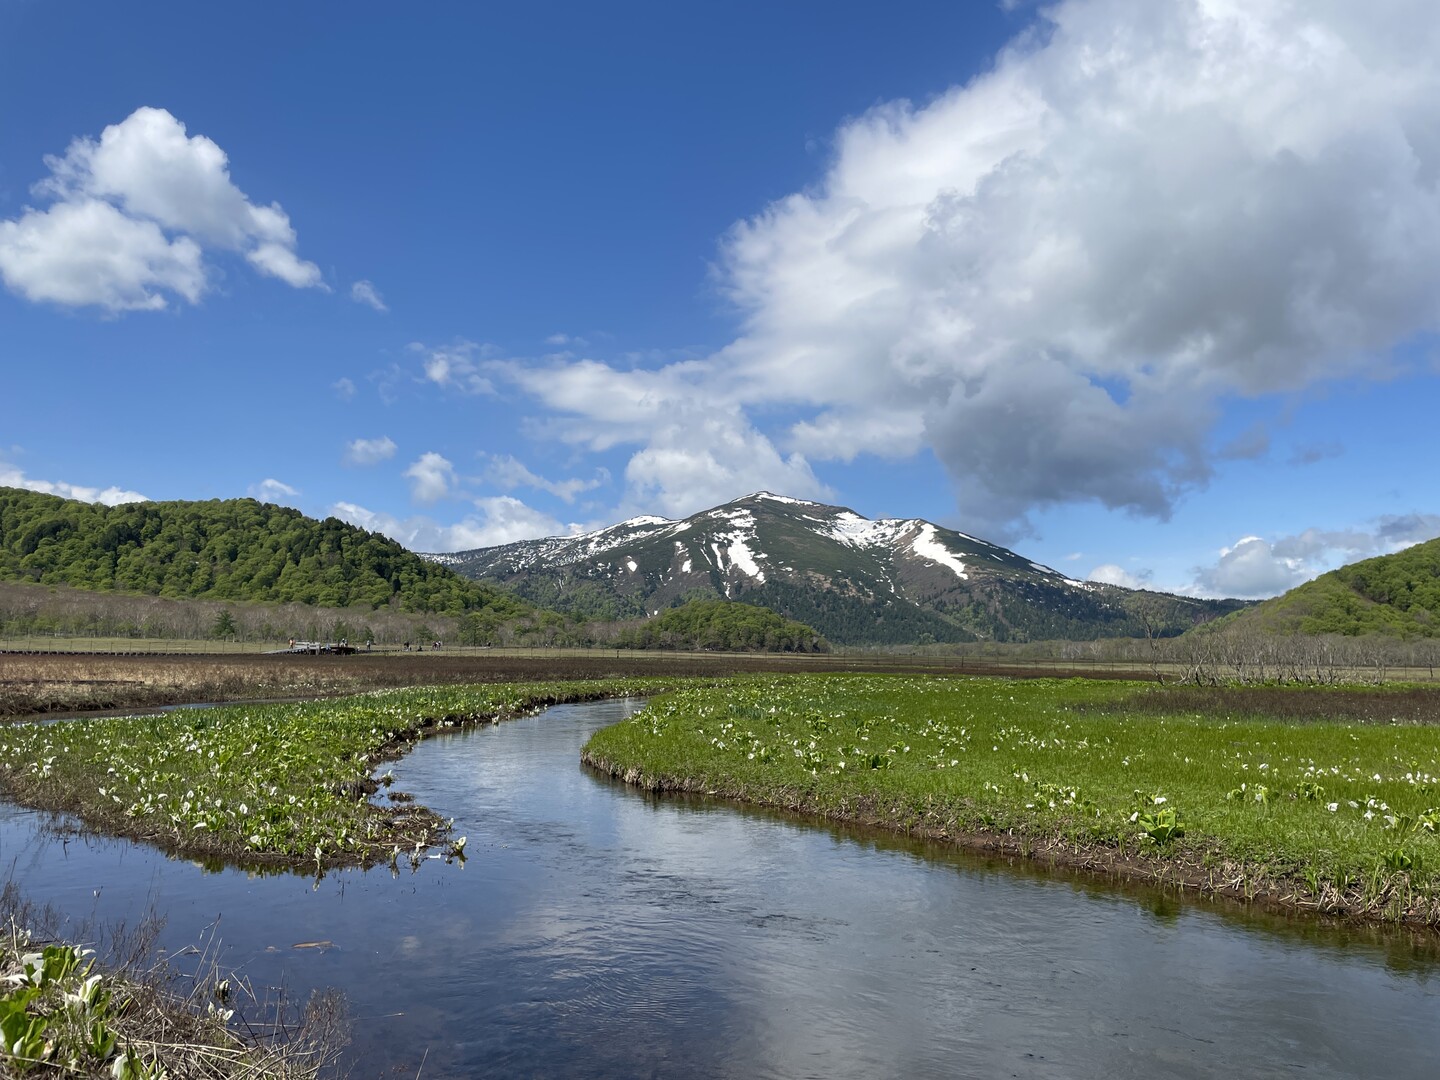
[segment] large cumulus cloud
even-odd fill
[[[1207,481],[1215,453],[1209,432],[1227,397],[1292,391],[1336,376],[1389,372],[1395,347],[1440,324],[1440,8],[1425,0],[1383,0],[1360,7],[1340,0],[1066,0],[1049,9],[980,76],[924,104],[888,103],[842,126],[823,178],[735,226],[723,243],[719,280],[743,317],[742,336],[710,357],[643,372],[562,357],[518,379],[585,441],[641,443],[627,476],[672,512],[728,483],[821,488],[810,465],[870,453],[898,459],[929,446],[948,470],[966,526],[1002,537],[1025,531],[1029,513],[1052,504],[1081,500],[1164,519],[1181,493]],[[745,461],[695,462],[718,422]],[[673,417],[709,416],[687,439]]]

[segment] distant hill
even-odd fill
[[[986,640],[1017,641],[1146,635],[1170,636],[1248,605],[1243,602],[1201,600],[1075,580],[998,545],[918,519],[869,520],[848,509],[760,492],[679,521],[643,516],[589,534],[527,541],[447,555],[426,556],[472,578],[501,584],[538,604],[590,618],[648,617],[693,599],[733,599],[763,605],[811,627],[834,643],[864,645]]]
[[[1319,576],[1228,621],[1224,629],[1256,627],[1272,633],[1332,634],[1355,636],[1375,633],[1402,638],[1440,638],[1440,538],[1388,555],[1360,561]]]
[[[456,615],[481,611],[500,619],[530,612],[528,604],[492,586],[471,581],[410,552],[392,540],[331,517],[319,522],[294,510],[249,499],[134,503],[110,507],[0,486],[0,579],[67,585],[89,590],[134,592],[166,597],[294,602],[331,607],[392,608],[408,612]]]

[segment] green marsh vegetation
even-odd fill
[[[179,854],[318,871],[340,865],[396,861],[448,840],[449,824],[372,777],[375,766],[430,732],[526,714],[549,704],[650,693],[670,682],[638,678],[396,689],[325,701],[180,710],[162,715],[39,724],[14,724],[0,729],[0,794],[26,805],[71,813],[95,829],[148,841]],[[451,856],[463,850],[463,840],[451,840]]]
[[[1184,695],[1142,684],[889,676],[808,676],[739,679],[721,686],[689,686],[659,697],[637,715],[596,735],[584,750],[587,762],[636,784],[658,790],[688,790],[917,832],[960,842],[1328,913],[1440,925],[1440,738],[1426,722],[1440,720],[1440,691],[1312,691],[1293,709],[1285,687],[1249,698],[1191,690]]]

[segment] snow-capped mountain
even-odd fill
[[[849,509],[759,492],[678,521],[641,516],[592,533],[527,541],[447,555],[426,556],[472,578],[505,584],[537,603],[590,616],[623,617],[653,614],[691,598],[720,596],[764,605],[813,626],[835,643],[863,644],[990,639],[1090,638],[1144,633],[1138,611],[1142,601],[1153,624],[1172,634],[1241,605],[1228,601],[1202,601],[1074,580],[998,545],[918,519],[868,519]]]

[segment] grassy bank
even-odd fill
[[[595,735],[584,752],[588,763],[648,789],[694,791],[927,834],[943,839],[1312,910],[1434,925],[1440,924],[1440,742],[1423,720],[1440,718],[1440,693],[1404,691],[1388,702],[1386,691],[1310,693],[1295,710],[1286,690],[1242,698],[1192,691],[1182,698],[1135,684],[857,676],[742,679],[722,687],[687,687],[659,698],[640,714]],[[1395,723],[1381,721],[1388,703],[1402,708]]]
[[[0,727],[0,794],[28,806],[72,813],[97,830],[141,839],[185,855],[314,869],[395,859],[445,841],[449,824],[394,791],[374,800],[373,766],[433,730],[518,716],[549,704],[649,693],[666,683],[651,678],[397,689],[325,701],[178,711],[155,716]]]

